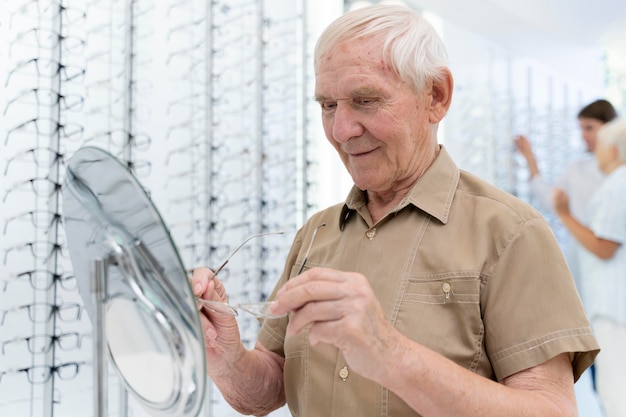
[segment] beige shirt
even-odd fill
[[[415,341],[441,353],[461,366],[489,379],[500,380],[516,372],[541,364],[563,352],[570,352],[576,379],[592,363],[598,348],[561,252],[550,228],[537,211],[514,197],[459,169],[443,147],[437,159],[393,212],[373,225],[365,205],[365,193],[353,188],[344,204],[334,206],[314,215],[297,234],[277,289],[298,271],[313,230],[322,222],[328,224],[319,230],[307,261],[307,268],[321,266],[362,273],[367,277],[389,320],[399,331]],[[265,321],[258,339],[267,348],[285,357],[284,379],[288,405],[293,416],[322,417],[419,416],[399,398],[385,388],[350,371],[339,350],[329,345],[311,346],[307,340],[307,331],[285,338],[286,319]]]

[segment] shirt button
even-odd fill
[[[373,240],[376,234],[376,228],[372,228],[366,232],[366,236],[370,239],[368,240]]]
[[[349,371],[347,367],[345,365],[339,372],[339,377],[345,382],[349,375]]]
[[[448,300],[450,296],[451,286],[450,284],[446,282],[447,283],[443,283],[442,288],[443,291],[445,296],[445,299]]]

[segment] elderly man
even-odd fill
[[[573,382],[592,362],[599,349],[582,308],[570,274],[549,226],[532,207],[457,168],[437,139],[437,127],[450,107],[454,81],[446,64],[446,50],[431,26],[408,8],[397,6],[372,6],[347,13],[329,26],[319,40],[315,50],[316,98],[320,105],[325,133],[355,182],[345,202],[315,214],[297,233],[283,273],[272,296],[276,301],[273,313],[289,313],[287,317],[265,320],[253,351],[243,348],[235,320],[203,308],[201,317],[205,334],[208,373],[231,405],[242,413],[264,415],[286,403],[294,416],[499,416],[577,416]],[[197,269],[191,281],[197,297],[224,301],[226,289],[209,269]]]

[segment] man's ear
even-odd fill
[[[433,80],[431,90],[431,95],[432,99],[430,109],[430,114],[429,119],[430,123],[435,124],[439,123],[445,116],[451,104],[453,90],[454,84],[453,77],[449,69],[446,68],[442,70],[441,75],[438,79]]]

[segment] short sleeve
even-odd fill
[[[541,364],[561,353],[570,353],[573,359],[574,375],[576,380],[593,361],[599,350],[564,258],[547,223],[539,218],[533,218],[522,223],[506,244],[488,277],[482,297],[486,348],[498,381],[515,373]]]
[[[596,204],[594,212],[591,216],[590,227],[596,236],[600,238],[613,241],[622,244],[624,243],[624,232],[626,229],[626,192],[615,193],[609,200],[605,200],[603,204]]]

